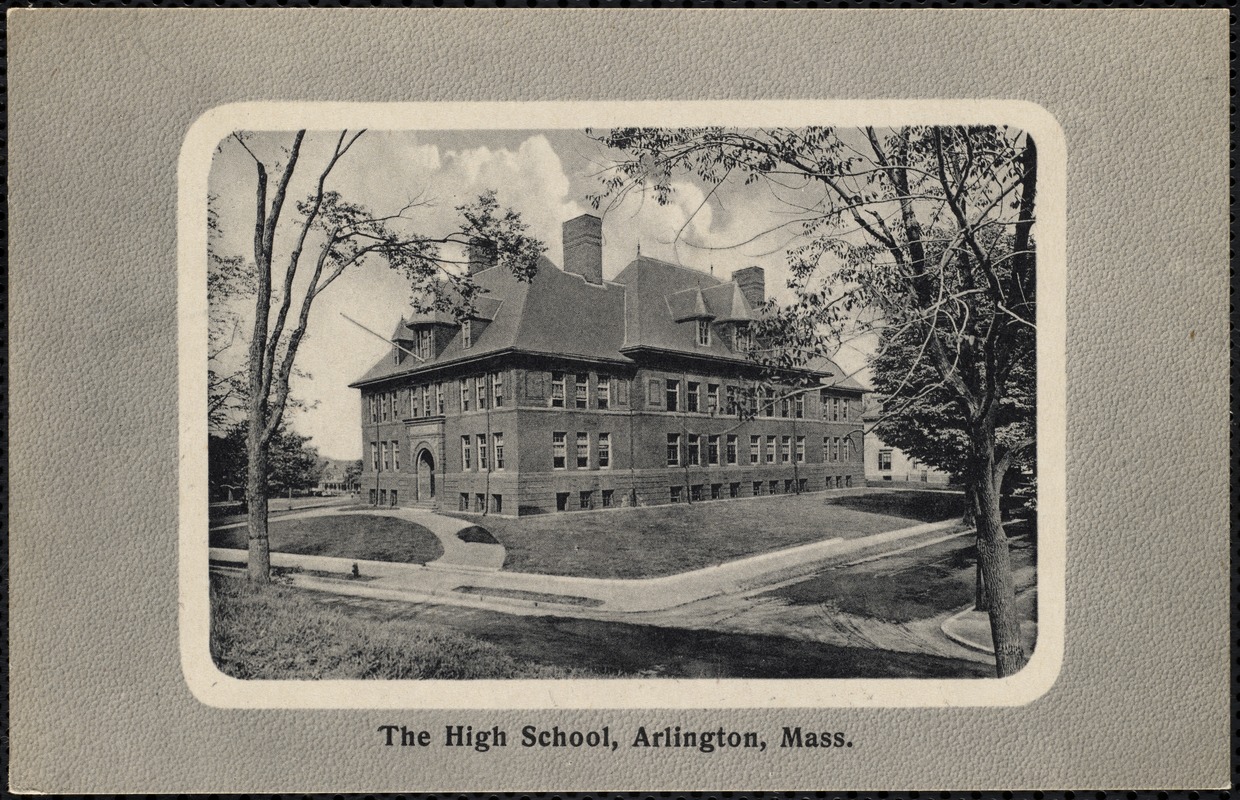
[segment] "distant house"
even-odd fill
[[[862,418],[866,428],[864,435],[864,470],[866,481],[905,482],[944,485],[950,482],[951,474],[921,463],[898,448],[887,445],[871,429],[874,423],[881,419],[882,405],[870,397],[866,402]]]
[[[357,492],[358,484],[355,476],[351,482],[347,471],[350,464],[354,461],[325,458],[320,460],[320,478],[317,487],[317,492],[325,494]]]
[[[844,488],[862,484],[861,387],[824,358],[787,374],[782,385],[763,391],[761,371],[749,356],[750,327],[766,297],[764,271],[757,266],[736,270],[729,279],[639,255],[611,281],[602,277],[601,220],[584,214],[564,224],[564,269],[544,258],[534,279],[523,283],[495,264],[495,251],[479,242],[470,248],[469,269],[481,289],[472,318],[461,323],[444,313],[416,314],[396,324],[391,352],[352,385],[362,392],[363,494],[379,505],[418,505],[506,515],[684,502]]]

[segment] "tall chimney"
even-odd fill
[[[472,237],[468,246],[468,273],[472,275],[496,265],[497,261],[497,248],[494,242],[480,237]]]
[[[588,214],[584,214],[563,223],[563,251],[564,271],[582,276],[587,281],[594,284],[602,285],[602,265],[601,218]]]
[[[735,270],[732,274],[732,279],[739,287],[742,293],[751,306],[756,309],[765,303],[765,282],[764,269],[757,265]]]

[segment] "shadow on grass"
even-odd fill
[[[963,516],[965,508],[965,499],[963,495],[945,492],[915,492],[904,491],[868,494],[830,499],[831,504],[869,513],[881,514],[926,522],[935,522]]]
[[[360,514],[350,514],[288,519],[276,519],[269,522],[270,547],[273,552],[381,561],[424,564],[443,556],[443,548],[435,534],[419,524],[392,517]],[[248,545],[248,533],[245,527],[210,531],[209,542],[211,547],[245,549]]]

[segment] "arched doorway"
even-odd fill
[[[423,448],[418,455],[416,463],[417,470],[416,497],[416,502],[427,502],[435,498],[435,471],[433,458],[429,450]]]

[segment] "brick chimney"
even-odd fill
[[[751,306],[756,309],[765,303],[765,277],[763,268],[756,265],[736,270],[732,274],[732,279],[739,287],[742,293]]]
[[[480,237],[475,237],[470,240],[468,247],[468,273],[472,275],[497,265],[497,248],[494,242]]]
[[[584,214],[563,223],[563,251],[564,271],[582,276],[587,281],[594,284],[602,285],[602,265],[601,218],[588,214]]]

